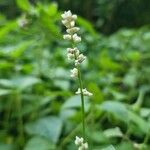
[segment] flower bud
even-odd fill
[[[85,89],[82,89],[82,91],[83,95],[88,96],[92,96],[93,94],[88,91],[87,91],[86,87]],[[78,90],[74,93],[78,95],[81,94],[81,91],[79,87]]]
[[[74,54],[69,53],[67,54],[68,60],[70,60],[74,59]]]
[[[80,30],[80,28],[76,27],[75,27],[65,30],[68,32],[66,33],[72,34]]]
[[[66,40],[71,40],[71,35],[67,34],[66,34],[62,36],[64,37],[63,38]]]
[[[82,143],[82,145],[77,149],[80,150],[87,150],[88,148],[88,143]]]
[[[80,146],[83,144],[84,139],[81,137],[80,139],[77,135],[75,141],[75,145]]]
[[[79,69],[75,68],[71,70],[71,77],[73,78],[78,77],[78,70]]]
[[[80,37],[76,34],[74,34],[72,38],[73,38],[73,41],[77,43],[81,41],[81,37]]]
[[[74,27],[75,25],[75,21],[71,21],[70,23],[70,27]]]
[[[60,16],[64,19],[67,19],[73,16],[72,15],[72,14],[70,10],[66,11],[65,10],[64,14],[63,14]]]

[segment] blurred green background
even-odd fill
[[[150,4],[149,0],[61,0],[54,1],[48,0],[0,0],[0,150],[76,150],[74,143],[75,135],[81,136],[81,121],[80,98],[74,94],[78,86],[76,82],[70,78],[70,71],[72,64],[67,60],[66,53],[66,48],[69,47],[69,43],[63,40],[62,36],[65,31],[61,23],[61,13],[66,10],[70,10],[74,13],[78,15],[77,25],[81,28],[80,33],[82,40],[78,47],[89,58],[82,66],[83,84],[93,93],[93,97],[85,100],[86,114],[86,128],[88,141],[91,150],[128,150],[150,150],[150,47]]]

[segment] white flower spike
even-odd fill
[[[83,103],[84,101],[84,96],[90,96],[94,95],[85,89],[87,88],[83,89],[82,85],[82,81],[80,71],[80,65],[86,58],[86,56],[85,56],[81,53],[77,47],[74,47],[76,44],[77,43],[81,42],[81,38],[77,33],[80,29],[80,28],[75,26],[75,22],[77,18],[77,15],[72,14],[70,10],[68,11],[66,11],[61,15],[62,19],[62,23],[66,28],[67,35],[66,33],[63,37],[66,40],[70,40],[72,44],[72,46],[71,48],[67,48],[67,54],[68,60],[73,60],[76,67],[70,70],[71,74],[70,76],[73,78],[78,78],[79,82],[80,88],[78,88],[77,92],[74,93],[79,94],[81,95],[81,99]],[[80,139],[77,135],[76,137],[75,142],[76,143],[74,144],[78,146],[78,150],[88,150],[88,143],[84,143],[84,139],[81,137]],[[83,123],[82,122],[83,130],[83,136],[85,136],[85,126],[84,119],[85,121],[84,114],[84,106],[82,102],[82,119]],[[82,92],[83,94],[82,96],[81,94]]]

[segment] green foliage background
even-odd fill
[[[92,0],[74,1],[60,1],[54,2],[46,0],[41,1],[15,0],[1,0],[0,3],[0,99],[0,150],[75,150],[74,139],[76,135],[81,135],[80,97],[74,96],[74,92],[78,88],[76,82],[69,77],[71,66],[66,57],[66,49],[70,44],[62,39],[64,29],[61,24],[61,19],[60,14],[65,10],[70,9],[79,15],[77,23],[81,28],[82,43],[78,46],[88,58],[82,67],[84,85],[95,95],[90,99],[86,99],[85,103],[86,109],[87,135],[91,150],[100,150],[102,149],[111,150],[115,149],[120,150],[150,150],[149,138],[150,134],[150,67],[150,46],[149,9],[148,0],[121,0],[123,1],[115,0],[97,0],[93,2]]]

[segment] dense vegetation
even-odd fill
[[[0,8],[12,8],[9,10],[2,9],[0,16],[0,150],[63,150],[75,150],[74,140],[75,136],[81,132],[80,100],[78,96],[74,96],[74,91],[78,88],[73,79],[70,79],[69,73],[71,68],[69,63],[66,58],[66,47],[70,44],[61,39],[64,29],[61,24],[60,10],[67,9],[71,9],[78,13],[77,8],[79,1],[75,1],[72,5],[68,3],[67,6],[58,1],[59,6],[52,2],[46,3],[37,3],[33,0],[31,4],[26,0],[16,0],[16,2],[12,0],[2,0],[0,3]],[[89,57],[82,67],[84,83],[93,94],[93,97],[85,101],[86,110],[87,136],[92,150],[98,150],[108,147],[107,150],[113,150],[114,148],[118,150],[150,150],[149,138],[150,134],[150,71],[150,53],[149,49],[150,33],[149,25],[148,8],[140,14],[146,17],[140,18],[137,22],[136,28],[129,29],[125,28],[120,28],[120,26],[130,26],[134,27],[133,24],[122,22],[120,14],[114,11],[114,16],[109,20],[106,16],[106,12],[109,16],[109,6],[116,6],[114,10],[118,10],[120,5],[115,5],[117,1],[113,0],[108,6],[108,1],[101,0],[105,7],[101,10],[104,14],[96,13],[102,6],[98,0],[91,6],[95,11],[89,17],[87,11],[79,10],[79,13],[90,20],[94,25],[82,17],[78,18],[77,22],[81,29],[82,42],[78,47]],[[139,6],[142,11],[147,5],[148,1],[144,2],[132,0],[131,6]],[[117,30],[116,32],[108,36],[101,34],[96,31],[104,29],[104,33],[111,33]],[[114,27],[113,18],[117,15],[118,24]],[[101,21],[105,23],[100,25]]]

